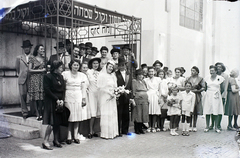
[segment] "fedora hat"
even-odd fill
[[[130,49],[129,44],[125,44],[122,48],[122,49],[126,49],[131,50],[131,47]]]
[[[90,42],[86,42],[85,45],[86,48],[92,48],[92,43]]]
[[[120,53],[120,50],[116,48],[113,48],[110,52],[112,55],[115,51],[116,52]]]
[[[160,64],[161,68],[163,65],[163,63],[158,60],[156,60],[153,64],[154,68],[156,64]]]
[[[33,46],[30,41],[31,40],[26,40],[24,41],[23,42],[23,43],[21,47],[24,48],[30,47]]]
[[[98,47],[92,47],[92,51],[94,51],[98,52],[100,51],[96,48]]]
[[[98,61],[100,65],[101,61],[101,59],[99,58],[95,58],[91,59],[88,63],[88,68],[91,69],[92,69],[92,64],[94,61]]]
[[[84,48],[85,49],[86,48],[84,43],[80,43],[79,46],[79,48]]]
[[[58,42],[59,49],[60,48],[64,48],[64,46],[63,42]],[[57,49],[57,42],[56,45],[54,48]]]

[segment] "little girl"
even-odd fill
[[[178,116],[182,115],[181,114],[181,108],[182,98],[177,87],[178,86],[174,86],[171,91],[171,93],[168,97],[167,99],[168,103],[167,102],[168,106],[168,114],[170,117],[170,135],[175,136],[175,135],[179,135],[176,131],[178,120]]]
[[[195,99],[195,95],[194,93],[190,91],[192,87],[192,86],[191,82],[186,82],[185,86],[186,90],[181,92],[182,98],[182,128],[183,126],[182,131],[182,135],[185,136],[189,136],[189,131],[190,119],[191,113],[192,113],[194,109]]]

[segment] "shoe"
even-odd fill
[[[156,131],[159,132],[161,131],[160,128],[157,128]]]
[[[231,131],[236,131],[236,129],[232,127],[228,126],[227,125],[227,129]]]
[[[179,135],[176,131],[172,131],[174,132],[176,136],[180,136]]]
[[[216,130],[215,128],[215,132],[220,133],[221,133],[221,130],[217,128]]]
[[[185,136],[189,136],[189,132],[186,131]]]
[[[72,142],[72,140],[68,139],[67,138],[66,143],[70,145]]]
[[[151,132],[151,128],[149,128],[148,127],[147,132]]]
[[[62,145],[58,142],[53,141],[53,145],[56,147],[62,148]]]
[[[49,146],[48,146],[43,143],[42,144],[42,148],[48,150],[54,150]]]
[[[140,134],[145,134],[145,132],[141,129],[139,130]]]
[[[204,131],[205,132],[209,132],[209,128],[205,128]]]
[[[129,132],[125,135],[128,135],[129,136],[133,134]]]
[[[239,128],[237,124],[236,126],[235,123],[233,127],[236,129],[238,129]]]
[[[170,135],[175,136],[175,132],[174,134],[173,129],[170,129]]]
[[[98,137],[99,137],[97,133],[95,133],[91,136]]]
[[[41,121],[41,118],[40,117],[36,117],[36,120]]]
[[[193,131],[192,127],[189,127],[189,132],[192,132]]]
[[[213,125],[209,126],[208,130],[209,128],[209,130],[213,130],[213,126],[211,126]]]
[[[78,139],[74,139],[74,143],[79,144],[80,144],[80,140]]]
[[[144,129],[148,129],[148,127],[144,124],[142,124],[142,128]]]
[[[217,129],[219,129],[221,132],[222,130],[221,126],[218,126]]]
[[[23,115],[23,119],[27,119],[28,117],[28,115]]]
[[[79,136],[79,140],[81,141],[86,140],[86,139],[81,133]]]
[[[195,132],[197,132],[197,128],[195,126],[192,131]]]
[[[185,131],[182,131],[182,135],[185,136]]]
[[[156,133],[156,129],[154,128],[152,128],[152,132],[155,133]]]
[[[118,137],[122,137],[122,134],[119,134]]]
[[[160,130],[163,131],[164,131],[164,132],[168,130],[164,128]]]
[[[93,135],[92,134],[88,134],[88,138],[91,139],[92,139]]]

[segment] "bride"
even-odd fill
[[[114,68],[113,68],[115,64],[112,60],[108,61],[106,65],[106,69],[101,71],[98,77],[97,84],[99,92],[99,105],[101,116],[100,122],[101,132],[101,138],[110,139],[111,139],[115,138],[118,134],[118,130],[117,111],[116,97],[114,94],[114,90],[117,86],[117,82],[116,77],[113,72],[114,72]]]

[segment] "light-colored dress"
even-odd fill
[[[215,115],[223,114],[223,107],[222,98],[220,90],[220,86],[221,84],[224,80],[224,78],[218,75],[214,80],[211,80],[211,76],[209,76],[204,79],[207,84],[207,89],[206,93],[203,98],[203,114],[206,115],[212,114]]]
[[[147,86],[148,91],[147,91],[149,102],[149,115],[160,115],[161,113],[161,108],[159,104],[158,104],[160,93],[159,94],[161,79],[158,77],[152,77],[154,78],[149,79],[151,78],[145,78],[144,80]]]
[[[175,78],[174,76],[172,82],[178,86],[179,87],[185,87],[185,78],[183,77]]]
[[[68,121],[71,122],[76,122],[80,121],[85,120],[85,116],[83,116],[82,112],[83,107],[82,106],[82,98],[86,98],[86,88],[89,83],[88,82],[87,76],[83,73],[78,71],[76,75],[73,75],[71,71],[64,71],[62,74],[66,83],[65,103],[65,106],[69,109],[70,113],[70,115]]]
[[[171,94],[172,95],[168,96],[167,100],[169,101],[173,99],[174,101],[175,99],[175,103],[173,104],[171,105],[173,106],[168,106],[168,108],[167,115],[170,116],[177,115],[181,115],[181,108],[180,103],[182,99],[182,97],[180,93],[176,93],[178,94],[175,96]]]
[[[100,72],[92,69],[89,69],[87,72],[87,76],[89,80],[88,93],[87,92],[88,98],[88,107],[90,114],[91,117],[95,117],[99,114],[96,113],[100,113],[97,111],[99,111],[98,106],[98,94],[97,81],[99,73]]]
[[[103,138],[110,139],[112,139],[118,135],[118,119],[117,110],[116,97],[112,98],[110,97],[114,94],[114,90],[117,86],[117,80],[115,75],[113,74],[109,74],[105,72],[101,72],[98,77],[97,83],[99,96],[99,105],[101,117],[100,121],[101,135],[99,135]]]

